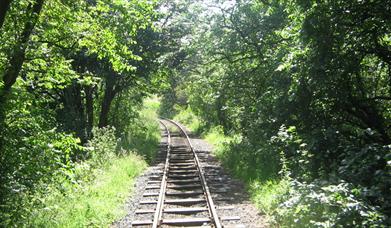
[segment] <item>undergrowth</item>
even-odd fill
[[[139,113],[139,117],[134,120],[130,125],[126,127],[125,132],[120,139],[120,146],[125,149],[135,151],[146,159],[147,162],[151,162],[156,154],[158,142],[160,141],[160,132],[158,122],[156,121],[158,117],[157,113],[160,106],[159,100],[155,97],[144,100],[143,107]]]
[[[202,133],[204,126],[200,118],[197,117],[193,112],[189,106],[187,109],[183,109],[179,107],[177,107],[177,114],[172,118],[176,121],[185,125],[188,129],[189,130],[197,134]]]
[[[50,193],[43,198],[44,207],[33,212],[29,226],[34,227],[107,227],[115,220],[125,215],[125,211],[124,204],[127,197],[129,196],[130,186],[133,186],[134,178],[139,175],[146,166],[145,161],[139,156],[131,152],[130,154],[110,159],[103,168],[94,170],[92,174],[95,178],[89,182],[84,182],[65,191],[54,188],[49,190]]]
[[[246,183],[251,199],[262,213],[266,215],[270,225],[277,227],[387,227],[387,217],[380,212],[378,208],[371,206],[361,196],[366,189],[355,186],[337,178],[329,179],[310,178],[304,175],[298,180],[291,175],[292,170],[305,173],[306,169],[306,160],[311,159],[311,152],[306,148],[306,144],[295,133],[295,127],[281,127],[279,133],[269,139],[260,138],[258,142],[250,142],[240,135],[225,135],[221,127],[217,126],[208,129],[200,126],[201,120],[197,117],[191,122],[195,114],[189,109],[179,111],[175,118],[178,122],[182,120],[185,125],[189,125],[192,130],[202,129],[201,136],[214,146],[213,153],[232,174]],[[285,153],[291,150],[300,154],[301,158],[296,161],[287,159]]]
[[[160,138],[159,126],[156,120],[159,103],[156,99],[148,99],[140,109],[136,117],[125,126],[126,134],[119,135],[115,127],[96,128],[92,129],[93,137],[84,145],[80,145],[80,140],[71,135],[50,139],[51,144],[42,145],[41,152],[32,151],[32,156],[47,161],[47,166],[43,166],[39,169],[35,169],[37,172],[36,176],[45,174],[46,178],[42,178],[29,189],[20,184],[20,188],[11,181],[8,185],[14,194],[3,197],[0,209],[0,227],[107,227],[120,217],[125,215],[124,203],[131,193],[134,180],[147,166],[147,162],[155,156]],[[75,150],[79,151],[75,157]],[[39,153],[43,157],[38,157]]]

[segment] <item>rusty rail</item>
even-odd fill
[[[214,224],[216,228],[222,228],[222,226],[219,218],[212,198],[206,180],[204,173],[201,167],[199,159],[196,153],[188,135],[181,125],[174,121],[173,120],[165,119],[165,120],[170,122],[179,128],[187,140],[187,141],[194,156],[194,157],[198,171],[204,193],[207,200],[208,208],[212,221]]]
[[[167,153],[166,158],[161,185],[158,201],[155,213],[153,222],[152,227],[155,228],[159,226],[161,221],[163,208],[166,191],[167,183],[167,175],[169,167],[169,159],[171,147],[171,141],[170,132],[167,126],[160,120],[159,119],[160,122],[164,127],[166,131],[167,135]]]
[[[210,191],[202,168],[198,157],[187,133],[179,124],[174,121],[163,118],[160,122],[164,128],[167,135],[166,156],[161,181],[150,181],[154,184],[145,189],[159,189],[159,192],[148,192],[143,194],[143,197],[157,196],[157,200],[141,200],[140,204],[156,205],[155,209],[141,209],[136,211],[136,214],[150,214],[154,216],[150,219],[142,220],[136,220],[132,222],[132,226],[143,226],[148,225],[154,228],[160,227],[163,225],[172,225],[177,226],[182,225],[186,226],[193,225],[210,224],[217,228],[222,228],[221,221],[230,220],[237,220],[234,218],[218,217],[215,205],[212,199]],[[190,147],[190,150],[185,150],[188,158],[180,158],[183,154],[172,148],[172,138],[167,124],[173,125],[179,129],[179,133],[182,138],[186,138],[185,147]],[[165,219],[163,215],[166,213],[198,213],[201,212],[207,212],[208,216],[200,217],[168,218]],[[206,203],[205,207],[165,208],[165,204],[187,203],[192,204],[202,203]],[[170,191],[175,188],[171,185],[175,182],[178,188],[187,188],[197,186],[197,184],[192,184],[193,180],[189,177],[197,177],[198,187],[203,190],[183,191],[182,192]],[[187,162],[181,163],[176,160],[188,160],[193,168],[186,168],[177,168],[179,164],[186,166]],[[185,197],[194,195],[202,195],[202,198],[191,198]],[[177,167],[173,170],[170,169],[173,163]],[[160,186],[155,184],[160,182]],[[166,199],[166,197],[171,197],[171,199]],[[186,182],[190,182],[187,184],[182,184]],[[191,179],[186,180],[187,177]],[[174,196],[179,198],[172,198]],[[179,196],[186,196],[182,198]]]

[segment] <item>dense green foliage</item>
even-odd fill
[[[155,157],[157,149],[157,145],[160,139],[160,129],[157,123],[158,115],[157,115],[160,105],[159,101],[155,98],[150,99],[145,99],[143,103],[143,107],[144,107],[140,113],[138,118],[134,118],[132,122],[126,126],[126,128],[121,136],[120,140],[121,148],[125,150],[129,150],[134,151],[143,156],[147,162],[151,162]]]
[[[236,174],[248,180],[256,179],[264,183],[272,179],[272,183],[288,182],[286,194],[275,200],[280,208],[272,213],[277,222],[285,226],[313,226],[318,227],[341,226],[390,226],[391,200],[390,183],[391,141],[391,20],[389,16],[391,6],[389,1],[375,0],[349,1],[345,0],[327,1],[272,1],[243,0],[239,1],[209,1],[205,3],[194,3],[189,6],[192,21],[195,26],[181,43],[184,56],[179,64],[171,70],[170,86],[164,95],[162,113],[172,115],[186,108],[193,111],[198,122],[193,125],[205,130],[216,126],[233,139],[226,143],[220,157]],[[182,112],[182,119],[186,120]]]
[[[106,170],[112,181],[140,172],[131,168],[143,162],[129,152],[135,151],[151,162],[158,137],[158,127],[152,119],[158,106],[156,99],[146,101],[147,111],[141,111],[145,98],[154,93],[162,96],[161,114],[180,120],[215,143],[217,157],[238,176],[246,180],[260,209],[282,226],[326,227],[361,226],[384,227],[391,224],[391,37],[390,0],[332,0],[322,1],[300,0],[203,0],[3,0],[0,12],[0,226],[39,225],[52,218],[54,225],[84,226],[108,224],[114,215],[103,216],[102,221],[95,221],[102,211],[84,218],[61,222],[55,213],[64,214],[70,212],[56,210],[56,200],[65,204],[70,196],[87,208],[97,192],[107,190],[88,186],[95,186],[99,170]],[[117,176],[110,175],[117,163],[123,168]],[[121,158],[135,160],[129,167],[124,164]],[[114,205],[117,200],[110,196],[107,205]],[[121,181],[118,191],[122,192],[126,183]],[[86,214],[95,212],[82,208]]]
[[[104,187],[89,191],[88,185],[94,185],[99,170],[106,170],[108,178],[120,179],[130,174],[128,181],[123,179],[117,189],[119,194],[126,193],[134,175],[138,174],[143,166],[139,156],[127,155],[133,151],[138,153],[148,160],[152,158],[158,142],[159,129],[154,119],[139,112],[143,106],[143,100],[158,88],[157,58],[162,53],[164,44],[159,39],[162,33],[155,25],[163,15],[157,13],[158,1],[122,0],[111,1],[107,0],[11,0],[2,2],[0,16],[0,227],[27,225],[35,226],[39,224],[66,226],[67,222],[61,222],[55,213],[59,213],[57,202],[66,208],[60,214],[69,213],[72,205],[64,206],[71,197],[87,203],[94,191],[105,191]],[[112,162],[122,164],[117,177],[109,173],[114,171],[109,167]],[[114,217],[108,219],[101,218],[103,222],[87,224],[83,221],[83,225],[100,224],[109,224]],[[140,145],[129,145],[125,138],[136,138]],[[119,202],[112,191],[112,200],[117,205],[124,201]],[[126,166],[122,161],[135,160]],[[84,205],[81,210],[93,211],[85,209],[89,205]],[[114,206],[108,206],[105,210],[112,210]],[[68,224],[77,228],[80,224]],[[53,225],[45,224],[52,219]],[[148,122],[148,127],[144,126],[143,122]],[[141,144],[150,146],[141,148]]]
[[[65,193],[54,189],[43,197],[45,208],[39,208],[35,207],[32,216],[28,218],[26,224],[33,227],[108,227],[117,219],[122,218],[127,212],[124,205],[129,195],[129,186],[133,186],[135,176],[139,175],[146,166],[146,163],[137,155],[133,154],[129,154],[123,157],[115,158],[110,160],[110,164],[106,164],[103,168],[93,171],[95,176],[94,181],[84,183],[75,188],[70,189]]]

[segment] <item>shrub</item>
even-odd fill
[[[115,155],[117,144],[117,140],[115,134],[115,128],[110,126],[103,128],[93,128],[92,132],[93,138],[87,142],[87,146],[89,149],[88,157],[89,161],[93,166],[98,167],[104,164],[111,159]]]
[[[357,196],[361,190],[352,186],[345,182],[341,182],[333,184],[323,180],[316,180],[310,183],[303,183],[293,179],[290,183],[289,190],[280,199],[282,203],[278,205],[278,208],[274,211],[273,216],[276,222],[284,227],[374,227],[385,227],[385,221],[386,217],[380,213],[377,208],[369,205]]]
[[[71,155],[77,151],[82,151],[84,147],[78,146],[79,140],[69,135],[59,133],[54,131],[39,131],[33,136],[24,136],[21,141],[15,141],[17,146],[14,151],[4,150],[2,157],[7,159],[8,163],[2,163],[1,171],[2,181],[0,192],[1,196],[0,221],[0,226],[17,226],[22,224],[32,211],[35,208],[39,208],[43,206],[42,200],[38,197],[33,197],[35,195],[46,192],[51,183],[60,183],[71,180],[74,166],[71,160]],[[59,190],[64,186],[60,185]]]
[[[273,180],[265,181],[255,180],[249,183],[249,188],[251,195],[252,199],[263,214],[264,212],[268,217],[272,217],[273,215],[279,207],[279,205],[283,199],[283,196],[288,193],[290,187],[288,178],[281,180]]]
[[[203,131],[205,131],[206,130],[201,118],[200,118],[196,115],[194,113],[191,109],[191,107],[189,106],[185,109],[179,106],[175,106],[176,110],[178,110],[177,114],[174,117],[174,119],[182,124],[186,125],[186,127],[194,133],[199,134]]]
[[[103,168],[89,170],[90,176],[96,177],[86,182],[82,182],[69,188],[65,191],[60,191],[55,185],[44,194],[35,196],[40,197],[44,207],[39,208],[35,207],[33,212],[25,224],[32,227],[107,227],[116,219],[126,214],[125,209],[123,205],[128,197],[130,189],[136,176],[140,174],[146,167],[145,161],[139,156],[133,153],[129,153],[125,156],[111,158],[110,162]],[[87,164],[86,161],[80,164]]]

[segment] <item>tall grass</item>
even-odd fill
[[[273,214],[281,202],[281,195],[282,195],[289,191],[289,184],[286,180],[273,176],[270,171],[267,163],[272,163],[268,160],[264,159],[264,165],[257,166],[257,158],[249,157],[245,157],[252,148],[241,145],[241,138],[239,135],[229,136],[224,135],[222,129],[218,127],[215,127],[204,133],[204,139],[208,142],[213,145],[214,148],[213,153],[222,163],[224,167],[230,171],[234,176],[242,180],[246,183],[248,191],[252,200],[260,211],[268,216],[270,221]]]
[[[196,115],[195,115],[191,109],[191,107],[189,106],[185,109],[179,107],[179,106],[175,108],[177,108],[178,114],[176,114],[173,118],[174,120],[179,122],[187,127],[187,129],[197,134],[202,133],[204,126],[202,123],[200,118]]]
[[[160,132],[156,114],[159,107],[159,102],[155,97],[145,100],[137,118],[124,127],[126,131],[120,139],[116,139],[115,129],[111,127],[99,129],[94,129],[94,137],[87,145],[87,160],[71,164],[72,168],[61,171],[56,175],[58,179],[49,186],[42,186],[42,191],[34,197],[32,202],[26,203],[26,207],[30,208],[30,213],[23,218],[21,223],[29,227],[107,227],[126,213],[124,205],[126,200],[132,193],[132,187],[136,177],[148,166],[147,161],[151,161],[156,153],[160,136]]]
[[[246,184],[252,200],[261,212],[266,215],[270,225],[278,227],[386,227],[388,217],[380,212],[378,208],[372,206],[359,196],[361,189],[343,181],[336,182],[332,180],[315,179],[310,182],[305,182],[291,177],[292,170],[288,166],[291,161],[287,160],[281,151],[288,148],[283,146],[278,147],[272,143],[279,139],[290,139],[293,143],[288,140],[284,141],[289,147],[300,141],[294,137],[290,137],[290,131],[284,128],[276,136],[270,139],[251,143],[239,134],[230,136],[224,135],[221,127],[212,127],[203,131],[202,136],[215,147],[213,152],[227,169],[235,176],[243,180]],[[176,120],[186,120],[185,124],[199,126],[200,120],[196,117],[193,124],[191,117],[195,115],[183,112],[176,115]]]
[[[180,112],[173,118],[184,124],[191,130],[197,132],[209,143],[213,146],[213,154],[221,161],[223,166],[228,170],[236,177],[244,181],[250,194],[251,199],[260,211],[267,215],[268,220],[272,221],[272,216],[275,212],[281,202],[281,196],[290,190],[288,182],[273,175],[270,169],[274,169],[277,164],[278,166],[279,161],[270,161],[268,157],[263,158],[262,165],[258,164],[260,161],[253,157],[252,150],[256,149],[244,143],[240,135],[224,135],[222,128],[219,125],[208,129],[203,127],[199,118],[189,109],[187,109]]]
[[[158,116],[157,112],[158,112],[160,105],[160,101],[155,97],[146,99],[143,103],[143,106],[139,113],[139,117],[134,121],[125,129],[125,133],[121,138],[120,146],[125,149],[134,151],[139,154],[145,158],[147,162],[151,162],[154,158],[156,154],[158,144],[160,140],[160,131],[158,121],[157,123]]]
[[[146,162],[139,156],[131,153],[123,157],[118,157],[111,160],[110,164],[101,169],[94,170],[95,179],[91,182],[85,183],[77,187],[65,192],[54,190],[44,197],[46,207],[34,213],[31,222],[28,226],[35,227],[108,227],[112,222],[126,214],[124,206],[125,201],[129,196],[135,179],[146,167]]]

